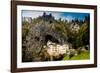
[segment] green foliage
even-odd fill
[[[82,24],[78,33],[77,32],[76,45],[78,47],[83,46],[89,44],[89,30],[87,24]]]
[[[30,56],[29,55],[27,52],[26,45],[26,41],[27,43],[26,39],[26,35],[27,36],[29,31],[30,25],[28,22],[23,22],[22,25],[22,60],[24,61],[28,61]],[[26,53],[27,53],[27,54],[26,55]]]
[[[80,29],[79,28],[78,32],[74,31],[71,31],[71,30],[67,28],[67,34],[69,38],[68,39],[69,42],[72,43],[73,47],[76,48],[89,44],[89,28],[87,24],[85,23],[83,24],[81,24]]]
[[[28,22],[23,22],[22,27],[22,39],[25,40],[26,36],[27,36],[29,31],[30,25]]]
[[[64,60],[81,60],[90,59],[90,52],[86,51],[87,52],[79,52],[81,53],[76,56],[72,56],[71,59],[69,55],[65,55],[63,59]]]
[[[73,29],[71,29],[67,26],[65,25],[68,25],[63,23],[65,22],[60,21],[62,22],[56,23],[55,24],[55,28],[58,32],[59,31],[63,33],[63,35],[68,36],[68,42],[71,43],[72,43],[73,47],[73,48],[77,49],[76,48],[89,44],[89,28],[87,24],[88,23],[84,23],[80,25],[80,30],[79,28],[78,32],[74,31],[71,30]]]

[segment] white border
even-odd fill
[[[54,66],[59,66],[64,65],[62,66],[67,65],[75,65],[90,64],[94,64],[94,10],[90,9],[83,9],[69,8],[64,8],[50,7],[46,7],[32,6],[26,6],[18,5],[17,8],[17,68],[26,68],[35,67],[39,67]],[[90,13],[90,60],[77,60],[63,61],[59,61],[45,62],[34,62],[22,63],[22,52],[21,54],[22,50],[22,42],[21,44],[22,40],[22,25],[21,20],[22,22],[21,15],[21,10],[34,10],[49,11],[53,11],[68,12],[79,12],[86,13]]]

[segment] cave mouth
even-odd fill
[[[56,42],[54,43],[59,43],[59,41],[51,35],[46,35],[45,38],[45,42],[47,43],[49,41]]]

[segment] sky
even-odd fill
[[[41,11],[27,10],[22,10],[22,17],[30,17],[35,18],[39,16],[42,16],[44,12],[46,12],[46,14],[50,14],[51,13],[53,17],[54,15],[55,19],[57,19],[61,18],[63,20],[68,20],[69,21],[76,18],[80,20],[84,20],[85,16],[88,16],[90,14],[88,13],[83,13],[69,12],[59,12],[47,11]]]

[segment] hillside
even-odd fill
[[[75,55],[75,52],[77,52],[77,55],[83,48],[85,51],[89,51],[89,17],[86,17],[84,20],[80,21],[77,19],[70,21],[60,19],[62,18],[58,19],[54,19],[56,18],[51,14],[49,14],[43,13],[43,15],[33,19],[31,18],[27,18],[27,20],[23,19],[22,26],[22,56],[23,54],[22,58],[23,62],[40,61],[58,60],[62,60],[66,54],[67,56],[73,54],[70,49],[76,49],[73,51]],[[64,50],[70,52],[70,54],[66,53],[68,52],[61,54],[60,52],[57,56],[47,53],[49,46],[50,45],[47,45],[50,40],[50,44],[51,43],[53,47],[56,51],[53,51],[54,54],[59,52],[62,50],[58,50],[57,46],[65,47],[62,45],[66,45],[65,49],[68,48],[68,50]],[[54,46],[54,45],[56,45],[55,49]],[[52,53],[52,51],[50,52]],[[52,57],[50,56],[52,55]]]

